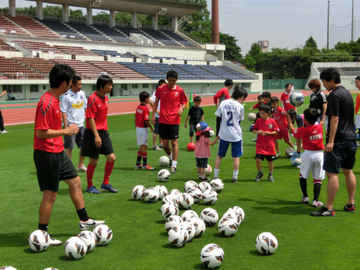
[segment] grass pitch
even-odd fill
[[[299,203],[302,196],[298,178],[299,170],[290,164],[290,160],[284,156],[287,145],[283,142],[279,142],[283,156],[274,162],[274,184],[267,181],[267,161],[263,162],[264,179],[257,183],[253,181],[257,172],[255,164],[255,144],[249,140],[256,135],[248,131],[250,123],[246,118],[242,123],[244,156],[240,160],[239,182],[235,184],[231,183],[232,173],[232,159],[229,153],[222,163],[219,177],[225,182],[225,188],[218,196],[218,200],[214,206],[220,216],[231,206],[238,205],[244,209],[246,216],[235,237],[225,238],[219,233],[216,226],[207,228],[203,236],[195,239],[181,248],[173,248],[168,242],[163,219],[159,211],[161,202],[151,204],[141,201],[134,201],[131,197],[131,190],[135,185],[142,184],[147,188],[160,184],[157,179],[158,159],[165,152],[148,150],[148,163],[157,169],[153,171],[144,171],[134,170],[137,150],[133,115],[109,116],[109,131],[117,158],[111,180],[111,184],[120,191],[116,194],[103,193],[99,195],[86,193],[86,173],[79,173],[82,181],[86,207],[90,216],[99,219],[104,219],[113,230],[114,236],[109,246],[99,247],[79,261],[70,260],[65,256],[63,246],[50,248],[44,253],[33,253],[28,246],[27,239],[30,233],[38,227],[38,209],[42,195],[38,187],[33,159],[33,125],[28,125],[8,127],[10,134],[0,136],[2,166],[0,167],[1,183],[0,266],[10,265],[18,269],[43,269],[50,267],[69,270],[76,269],[205,269],[199,258],[202,247],[210,243],[216,243],[223,248],[226,257],[220,269],[358,269],[360,261],[360,245],[357,241],[360,229],[359,214],[346,213],[342,209],[347,201],[347,193],[343,174],[339,174],[340,186],[335,202],[336,217],[319,218],[311,217],[309,213],[317,209]],[[64,242],[70,237],[79,234],[78,219],[66,185],[62,182],[49,224],[49,233]],[[194,153],[186,151],[186,146],[189,140],[188,130],[183,127],[187,109],[183,115],[180,129],[178,173],[172,175],[169,182],[164,184],[169,191],[174,188],[182,190],[186,180],[197,180]],[[279,241],[279,247],[273,256],[261,256],[255,248],[255,239],[258,234],[266,231],[273,233]],[[105,158],[101,156],[94,177],[94,185],[99,188],[103,178]],[[215,106],[204,107],[206,122],[215,129]],[[320,197],[320,201],[326,202],[327,179],[325,178]],[[214,166],[217,149],[216,145],[211,148],[212,156],[208,162]],[[191,207],[199,214],[207,206],[201,203]],[[312,200],[312,179],[308,179],[308,193]],[[360,177],[360,170],[357,163],[354,169],[356,177]],[[78,151],[74,149],[73,158],[75,164],[78,160]],[[308,97],[305,104],[297,111],[302,112],[308,105]],[[247,116],[248,110],[254,103],[248,103],[245,107]],[[149,146],[153,145],[149,134]]]

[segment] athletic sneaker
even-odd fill
[[[161,151],[162,149],[161,148],[157,146],[153,146],[153,148],[152,149],[157,151]]]
[[[62,241],[61,241],[57,239],[55,239],[50,236],[50,238],[49,242],[50,246],[58,246],[62,245]]]
[[[230,181],[233,183],[237,183],[238,181],[238,179],[234,178]]]
[[[163,149],[164,148],[163,145],[160,145],[159,148]]]
[[[312,205],[314,207],[319,207],[323,206],[323,203],[319,201],[313,200]]]
[[[79,229],[82,231],[92,229],[98,225],[105,224],[105,221],[96,220],[92,218],[90,218],[86,221],[81,221],[80,219],[79,224]]]
[[[270,182],[274,182],[274,178],[272,174],[271,176],[269,173],[268,180]]]
[[[106,185],[102,184],[101,186],[101,190],[105,191],[109,191],[111,193],[117,193],[118,191],[118,190],[114,188],[109,184]]]
[[[143,166],[142,167],[143,170],[154,170],[153,166],[152,168],[148,163],[147,165]]]
[[[89,193],[98,194],[102,193],[100,191],[95,188],[97,187],[92,186],[91,187],[86,189],[86,191]]]
[[[84,165],[80,166],[79,166],[75,169],[78,171],[82,172],[86,172],[87,171],[87,167]]]
[[[200,178],[199,176],[199,180],[204,181],[210,181],[211,179],[206,177],[204,178]]]
[[[142,165],[140,163],[139,165],[135,165],[134,169],[142,169]]]
[[[332,210],[328,210],[326,207],[322,207],[319,211],[313,212],[312,211],[311,216],[321,217],[324,216],[324,217],[327,216],[335,216],[335,212],[332,208]]]
[[[257,142],[257,138],[253,139],[250,140],[253,142]]]
[[[172,173],[176,173],[177,169],[176,167],[172,166],[170,172]]]
[[[346,204],[344,208],[344,210],[349,212],[354,213],[356,211],[355,206],[355,204],[351,204],[351,205]]]
[[[255,179],[253,180],[256,182],[261,181],[259,180],[263,177],[263,173],[262,172],[258,172],[258,173]]]
[[[8,134],[9,132],[5,130],[4,130],[0,132],[0,134]]]
[[[301,203],[308,204],[309,202],[309,197],[302,197],[301,202]]]

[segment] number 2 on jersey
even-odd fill
[[[227,111],[228,118],[227,122],[227,126],[233,126],[233,121],[232,123],[233,118],[233,114],[230,110],[228,113]]]

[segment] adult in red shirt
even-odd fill
[[[165,152],[169,155],[171,169],[171,173],[175,173],[177,169],[178,149],[179,125],[181,120],[180,116],[183,114],[183,110],[187,103],[187,98],[182,88],[176,85],[178,78],[178,72],[170,70],[167,74],[167,78],[168,84],[165,84],[157,88],[156,93],[156,97],[155,101],[153,105],[153,111],[157,110],[158,103],[161,99],[159,122],[159,135],[163,140],[163,144]],[[153,114],[151,122],[154,126],[156,122],[155,114]],[[170,148],[169,143],[169,139],[171,141],[172,151]]]
[[[292,92],[292,86],[289,82],[285,87],[286,87],[285,92],[281,94],[280,100],[282,103],[282,107],[286,112],[290,109],[294,109],[296,112],[296,107],[292,106],[289,100],[291,92]]]
[[[224,83],[225,87],[224,87],[217,92],[214,96],[213,99],[216,107],[219,107],[220,103],[225,100],[230,98],[229,92],[233,86],[233,81],[230,79],[226,79]],[[216,122],[216,135],[217,137],[220,129],[221,120],[221,117],[217,117]]]
[[[37,172],[37,176],[40,189],[43,193],[39,211],[39,219],[38,230],[47,231],[52,209],[56,199],[60,181],[64,181],[69,187],[70,196],[75,207],[80,220],[79,224],[80,230],[85,230],[93,228],[97,225],[106,223],[103,221],[99,221],[89,218],[85,206],[81,186],[81,181],[74,166],[68,156],[64,151],[63,141],[62,136],[66,135],[71,136],[79,133],[79,128],[74,124],[62,129],[61,112],[59,104],[59,97],[68,91],[75,73],[73,69],[66,65],[55,65],[49,73],[50,90],[41,96],[36,109],[34,136],[34,160]],[[61,245],[62,241],[51,238],[50,245]]]
[[[97,91],[90,95],[88,99],[86,115],[86,128],[84,133],[82,155],[90,157],[90,162],[87,171],[87,187],[86,191],[90,193],[98,194],[102,193],[93,185],[93,177],[95,169],[98,163],[99,154],[105,155],[106,159],[104,178],[103,182],[101,186],[101,190],[113,193],[119,192],[109,184],[110,177],[113,170],[115,159],[116,159],[114,153],[111,140],[109,136],[107,122],[107,115],[109,103],[106,94],[110,93],[113,87],[113,81],[108,75],[101,75],[98,79],[96,85]]]

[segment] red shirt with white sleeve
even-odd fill
[[[149,113],[149,109],[145,104],[141,104],[137,107],[135,115],[136,120],[136,127],[143,128],[147,128],[147,126],[145,123],[145,121],[149,121],[150,119]]]
[[[284,109],[278,106],[273,112],[273,116],[280,129],[280,130],[284,130],[288,129],[288,124],[286,116],[284,114]]]
[[[224,88],[223,88],[216,93],[213,98],[215,104],[217,104],[217,103],[220,98],[220,103],[224,100],[228,99],[230,98],[229,91],[225,86]]]
[[[290,94],[288,94],[285,92],[283,93],[282,94],[280,100],[281,101],[283,102],[285,111],[287,112],[290,109],[295,109],[295,107],[291,105],[290,101],[289,100]]]
[[[264,136],[261,134],[257,134],[256,150],[256,154],[267,155],[276,155],[275,148],[275,135],[277,134]],[[280,132],[280,130],[276,122],[273,118],[269,118],[266,120],[259,118],[255,123],[254,127],[253,125],[253,130],[259,130],[273,132],[273,131]]]
[[[89,96],[87,104],[86,119],[86,128],[91,130],[91,127],[89,122],[89,118],[93,118],[95,121],[97,131],[98,130],[106,130],[108,129],[107,122],[107,116],[108,108],[109,104],[107,95],[103,97],[96,92],[93,93],[93,94]]]
[[[316,125],[305,126],[307,127],[302,127],[292,130],[292,134],[293,133],[295,138],[300,138],[302,141],[302,146],[304,150],[316,151],[325,149],[324,148],[323,141],[323,126],[318,124],[314,124]]]

